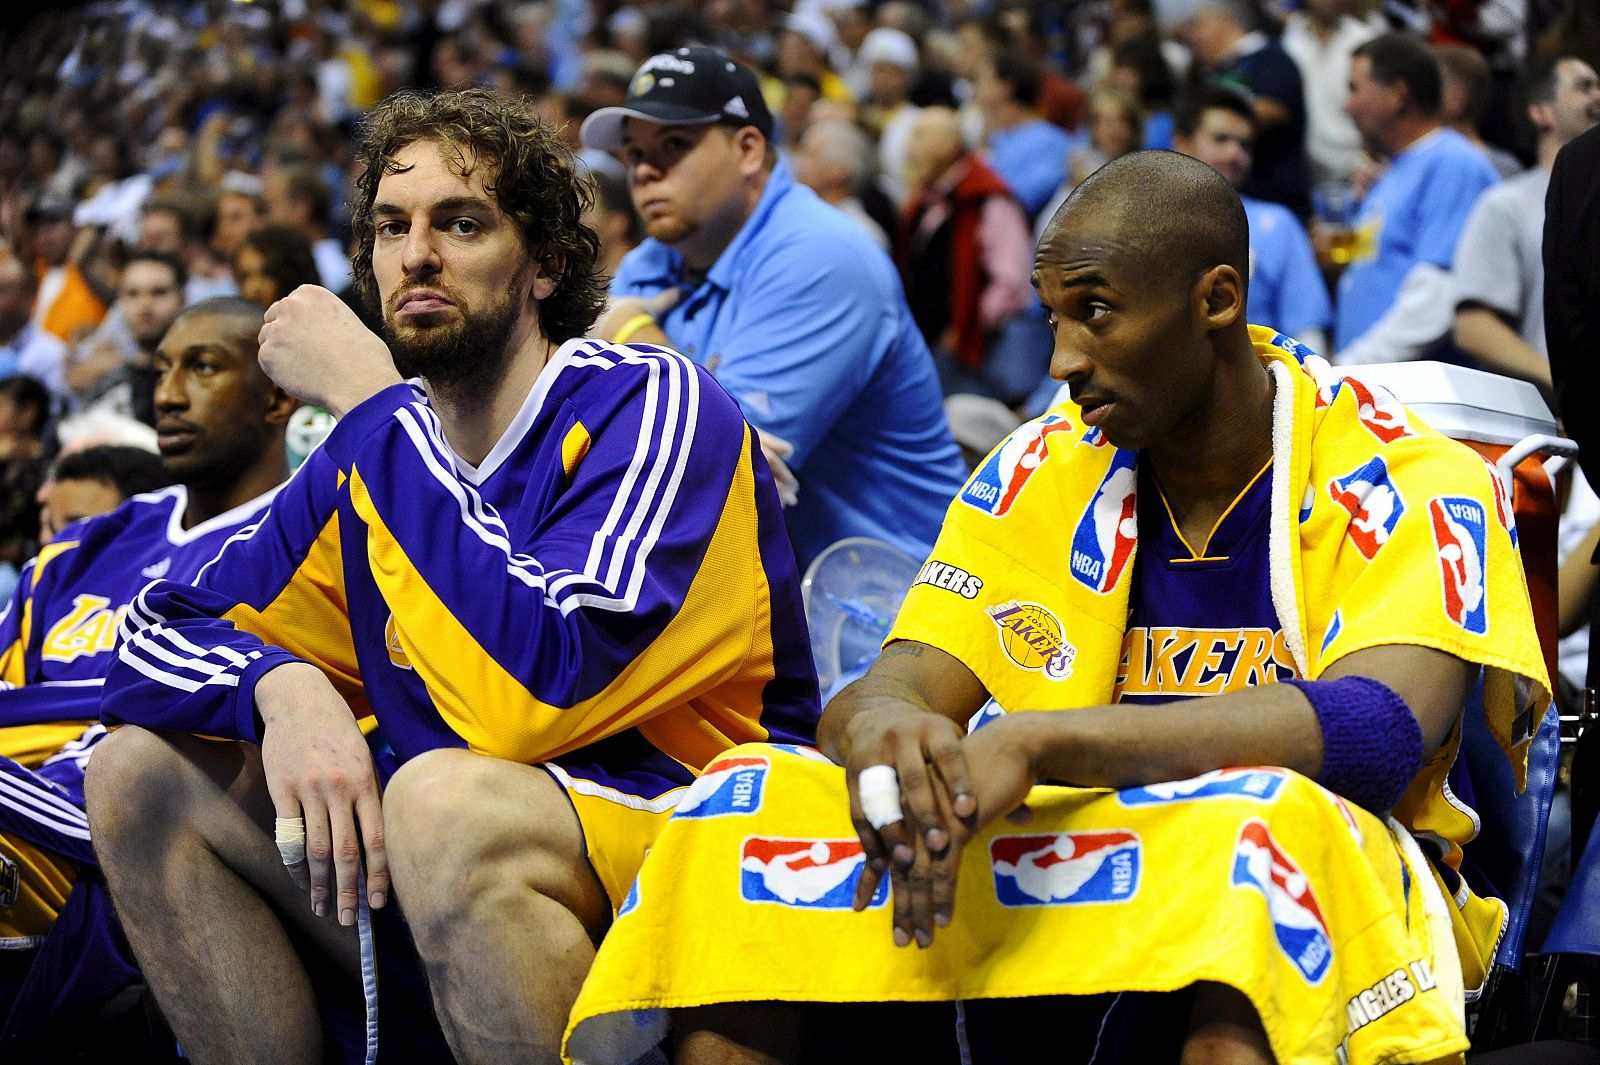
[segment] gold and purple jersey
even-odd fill
[[[129,610],[103,704],[106,720],[260,742],[253,687],[272,668],[298,659],[319,666],[360,716],[372,712],[399,761],[439,747],[457,747],[525,763],[550,763],[601,788],[649,801],[685,784],[722,750],[747,741],[810,742],[819,710],[794,559],[768,468],[740,410],[709,376],[669,349],[579,339],[556,350],[499,442],[474,466],[455,453],[423,389],[416,383],[391,386],[352,410],[292,478],[259,528],[229,544],[193,587],[165,581],[146,590]]]
[[[13,596],[0,619],[0,755],[34,768],[72,742],[98,717],[102,683],[112,661],[117,629],[132,599],[154,580],[189,583],[231,537],[260,520],[273,498],[270,492],[186,530],[183,523],[189,495],[182,485],[131,498],[111,513],[69,526],[25,566]]]

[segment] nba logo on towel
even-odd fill
[[[1485,459],[1485,465],[1488,470],[1493,490],[1497,518],[1502,527],[1508,532],[1513,548],[1519,544],[1512,498],[1506,482],[1497,466]]]
[[[1260,768],[1232,768],[1212,771],[1190,779],[1160,783],[1119,791],[1118,798],[1123,805],[1132,806],[1153,805],[1179,801],[1223,797],[1235,797],[1271,801],[1283,787],[1284,775],[1279,770]]]
[[[865,856],[858,840],[781,839],[750,837],[743,841],[741,856],[741,894],[746,901],[824,910],[850,910],[857,885],[864,870]],[[879,883],[868,906],[882,906],[887,899],[889,882],[886,875]]]
[[[1231,882],[1234,886],[1252,888],[1264,895],[1279,946],[1308,982],[1316,985],[1325,977],[1331,965],[1333,950],[1327,925],[1307,878],[1289,855],[1279,847],[1262,821],[1253,819],[1243,824],[1236,846]]]
[[[1364,427],[1383,443],[1389,443],[1406,436],[1414,435],[1409,428],[1407,413],[1404,407],[1394,396],[1381,386],[1373,388],[1354,378],[1346,378],[1345,382],[1350,388],[1356,400],[1358,416]]]
[[[1042,835],[1002,837],[992,840],[990,850],[997,900],[1005,907],[1019,907],[1126,901],[1136,893],[1140,879],[1142,851],[1140,837],[1128,830],[1111,830],[1099,832],[1070,832]]]
[[[630,913],[637,908],[640,900],[639,878],[635,877],[623,902],[617,912],[616,917],[620,918]]]
[[[1269,343],[1294,356],[1298,363],[1303,364],[1307,358],[1315,355],[1314,351],[1299,341],[1282,333],[1275,333]]]
[[[1077,525],[1071,548],[1070,569],[1074,578],[1097,593],[1106,594],[1112,589],[1132,556],[1136,541],[1134,452],[1119,450],[1113,454],[1111,465],[1088,508]]]
[[[736,756],[717,760],[691,785],[678,804],[674,816],[682,818],[705,818],[735,814],[753,814],[760,808],[766,778],[771,766],[766,758],[754,756]]]
[[[1455,623],[1469,633],[1482,636],[1488,632],[1485,573],[1487,527],[1485,509],[1479,501],[1467,497],[1439,497],[1430,501],[1429,508],[1443,586],[1443,604],[1446,615]]]
[[[1048,456],[1049,438],[1054,434],[1072,431],[1073,425],[1060,415],[1047,415],[1042,419],[1019,427],[983,464],[964,487],[959,498],[965,503],[994,517],[1005,516],[1034,473]]]
[[[1371,560],[1389,539],[1405,510],[1404,502],[1390,478],[1386,463],[1381,457],[1376,457],[1355,470],[1328,483],[1330,497],[1352,515],[1347,536],[1365,559]]]
[[[1320,652],[1325,654],[1330,646],[1337,640],[1342,633],[1342,610],[1336,610],[1330,621],[1321,645]]]

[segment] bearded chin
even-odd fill
[[[458,387],[490,382],[508,357],[508,343],[517,324],[519,308],[514,300],[506,299],[499,305],[480,313],[467,313],[459,323],[427,327],[409,326],[402,332],[396,329],[392,320],[386,317],[382,331],[397,369],[404,378],[421,377],[433,386]]]

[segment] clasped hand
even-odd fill
[[[1026,749],[1016,741],[1016,726],[1003,717],[968,737],[948,718],[887,698],[882,705],[857,713],[847,728],[846,778],[851,817],[865,852],[866,864],[855,895],[854,909],[865,909],[886,873],[890,880],[895,945],[931,946],[935,929],[946,927],[953,917],[957,876],[964,846],[978,831],[1004,814],[1020,825],[1030,817],[1024,801],[1035,780]],[[898,803],[891,807],[880,790],[884,767],[892,768],[898,783]],[[870,769],[865,807],[861,776]]]
[[[363,400],[402,380],[382,339],[372,333],[337,295],[319,286],[303,285],[267,308],[259,334],[259,360],[263,370],[281,389],[304,402],[323,407],[338,419]]]

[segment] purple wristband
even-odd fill
[[[1399,801],[1422,765],[1422,732],[1407,704],[1393,689],[1375,679],[1353,675],[1325,681],[1287,680],[1307,697],[1317,716],[1323,739],[1323,765],[1317,779],[1320,784],[1368,810],[1383,815]]]

